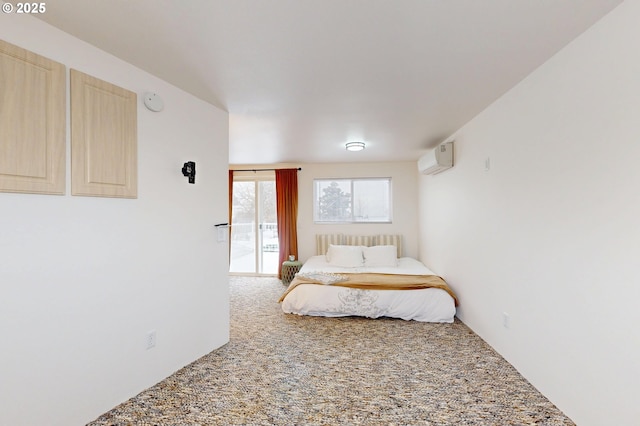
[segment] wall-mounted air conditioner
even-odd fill
[[[418,168],[421,174],[435,174],[447,169],[453,167],[453,148],[454,144],[452,140],[439,145],[422,156],[418,162]]]

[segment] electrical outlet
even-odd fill
[[[510,328],[511,319],[509,314],[507,312],[503,312],[502,316],[503,324],[504,328]]]
[[[153,330],[147,333],[146,338],[146,349],[150,349],[156,346],[156,332],[157,331]]]

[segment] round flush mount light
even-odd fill
[[[155,93],[148,92],[144,94],[144,103],[147,108],[152,111],[157,112],[162,111],[164,105],[163,101],[161,97]]]
[[[349,151],[360,151],[364,149],[365,149],[365,143],[363,142],[349,142],[345,144],[346,149]]]

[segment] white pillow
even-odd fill
[[[348,267],[361,267],[364,261],[362,247],[358,246],[330,245],[326,257],[329,264],[333,266]]]
[[[363,247],[364,266],[369,267],[395,267],[398,265],[397,256],[397,248],[392,245],[379,245],[381,246]]]

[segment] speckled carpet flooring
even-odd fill
[[[163,381],[101,416],[89,425],[417,425],[574,425],[569,419],[525,380],[519,373],[460,321],[450,324],[432,324],[392,319],[328,318],[302,317],[283,313],[277,301],[285,287],[274,278],[231,277],[231,339],[228,344],[185,367]]]

